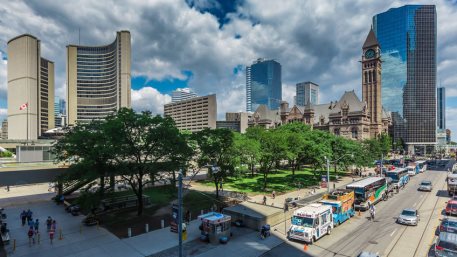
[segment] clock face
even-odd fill
[[[375,51],[372,49],[370,49],[365,52],[365,57],[366,59],[370,59],[375,57]]]

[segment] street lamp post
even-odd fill
[[[182,204],[182,170],[180,169],[178,176],[178,186],[179,184],[178,191],[178,226],[179,246],[179,257],[183,257],[183,253],[182,230],[182,218],[183,220],[182,213],[182,209],[183,211]]]
[[[330,159],[325,156],[324,157],[326,161],[327,175],[327,193],[330,193],[330,171],[329,173],[330,167]],[[340,160],[344,157],[348,155],[350,155],[349,154],[345,154],[339,158],[338,159],[333,161],[334,162],[336,162]],[[351,159],[352,158],[355,156],[352,154],[350,154],[351,155]]]

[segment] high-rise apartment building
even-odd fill
[[[174,103],[164,104],[164,116],[168,116],[172,118],[175,122],[178,129],[183,130],[188,130],[193,132],[201,130],[205,128],[216,128],[217,104],[216,99],[216,95],[215,94],[211,95],[193,98]]]
[[[179,88],[172,92],[172,103],[173,103],[185,100],[196,97],[198,97],[198,95],[190,90],[189,88],[185,88],[183,89]]]
[[[1,128],[1,138],[4,139],[8,139],[8,121],[9,120],[5,119],[2,121]]]
[[[102,46],[91,46],[67,45],[67,117],[68,125],[74,125],[76,121],[87,122],[92,120],[103,119],[123,107],[131,108],[131,38],[129,30],[117,32],[116,40],[110,44]]]
[[[54,63],[41,57],[40,40],[31,35],[25,34],[14,38],[8,41],[8,120],[8,139],[31,140],[36,140],[47,130],[54,127]]]
[[[313,105],[315,105],[319,104],[319,85],[316,84],[312,82],[302,82],[296,84],[296,93],[295,104],[299,106],[304,106],[308,104],[309,103]]]
[[[444,87],[441,87],[437,88],[437,128],[440,130],[445,130],[446,128],[445,105],[445,100],[446,96],[445,93],[445,89]]]
[[[407,146],[409,152],[431,152],[436,144],[436,68],[436,31],[437,22],[435,5],[407,5],[402,7],[390,9],[373,17],[373,29],[380,44],[382,55],[383,74],[382,83],[382,102],[387,111],[392,112],[393,124],[393,136],[395,141],[402,140]]]
[[[254,111],[261,105],[267,105],[271,109],[279,109],[282,98],[281,69],[281,64],[274,60],[257,59],[252,65],[246,67],[246,109],[249,113]]]

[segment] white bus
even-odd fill
[[[369,177],[364,179],[347,185],[346,188],[349,189],[354,190],[355,196],[355,210],[366,210],[369,208],[369,204],[375,204],[381,200],[387,199],[387,183],[385,177]]]
[[[419,172],[425,172],[427,169],[427,165],[426,161],[422,160],[418,161],[416,161],[416,165],[419,166]]]

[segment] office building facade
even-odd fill
[[[248,127],[249,114],[245,112],[229,112],[227,113],[226,114],[226,120],[224,121],[216,121],[216,128],[224,128],[232,130],[237,132],[244,133]]]
[[[172,118],[175,122],[178,129],[183,130],[188,130],[192,132],[203,130],[205,128],[216,128],[217,104],[216,99],[216,95],[215,94],[211,95],[193,98],[174,103],[171,103],[164,105],[164,116],[168,116]]]
[[[380,44],[382,55],[383,74],[382,85],[382,102],[387,111],[392,112],[393,122],[393,134],[395,142],[401,140],[406,144],[410,153],[416,152],[420,153],[431,152],[436,144],[436,126],[437,122],[436,111],[436,20],[436,9],[434,5],[407,5],[402,7],[390,9],[373,17],[373,29]]]
[[[63,99],[58,98],[60,97],[55,97],[54,104],[55,123],[55,127],[64,127],[66,123],[65,118],[66,120],[66,101]]]
[[[2,121],[1,128],[1,138],[4,139],[8,139],[8,121],[9,120],[5,119]]]
[[[103,119],[123,107],[131,108],[131,38],[129,30],[117,32],[116,40],[110,44],[102,46],[89,46],[67,45],[67,101],[66,105],[68,125],[74,125],[77,121],[86,122],[93,120]]]
[[[312,82],[304,82],[300,83],[296,83],[296,89],[295,104],[299,106],[304,106],[308,104],[308,102],[312,104],[313,105],[315,105],[319,104],[319,85],[316,84]]]
[[[199,96],[195,93],[190,91],[191,90],[187,88],[183,89],[178,88],[178,89],[173,91],[172,94],[172,103],[173,103],[189,99],[196,97],[198,97]]]
[[[246,67],[246,110],[249,112],[253,112],[261,105],[265,105],[271,109],[279,109],[282,98],[281,68],[281,64],[274,60],[257,59],[252,65]]]
[[[444,130],[446,129],[446,125],[445,108],[446,107],[445,102],[446,95],[445,94],[445,89],[444,87],[441,87],[437,88],[437,126],[438,130]]]
[[[8,100],[8,139],[31,140],[36,140],[47,130],[54,127],[54,63],[41,57],[40,42],[37,38],[31,35],[25,34],[14,38],[8,41]]]

